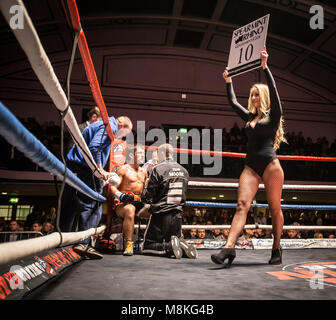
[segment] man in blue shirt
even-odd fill
[[[102,204],[83,194],[70,186],[66,184],[63,193],[61,206],[60,225],[61,232],[71,232],[73,227],[74,221],[77,214],[80,215],[78,231],[82,231],[97,227],[100,221],[102,214]],[[102,172],[104,181],[108,179],[109,175],[104,169],[108,159],[111,145],[111,142],[107,134],[103,121],[97,121],[85,128],[82,134],[85,141],[98,167]],[[103,190],[101,181],[96,177],[88,166],[81,153],[78,147],[74,146],[69,152],[66,157],[67,167],[79,177],[86,185],[101,195]],[[128,134],[132,129],[132,121],[127,117],[123,116],[118,118],[110,117],[109,122],[116,139],[120,138]],[[102,255],[91,246],[91,239],[87,238],[74,247],[74,251],[81,255],[86,256],[93,259],[102,258]]]

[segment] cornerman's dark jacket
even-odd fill
[[[179,213],[183,213],[183,206],[185,203],[189,177],[188,171],[176,162],[170,159],[162,162],[153,168],[150,178],[144,193],[144,198],[147,203],[151,204],[150,211],[151,214]]]

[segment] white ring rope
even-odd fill
[[[75,139],[83,150],[82,154],[86,162],[96,176],[100,179],[102,178],[102,174],[97,166],[85,141],[79,128],[66,96],[62,88],[39,38],[34,26],[26,9],[21,0],[0,0],[0,8],[9,25],[12,17],[9,9],[15,5],[20,7],[23,13],[24,21],[24,28],[11,29],[26,54],[31,66],[39,80],[59,111],[63,112],[69,107],[65,115],[64,120]]]
[[[105,225],[97,228],[92,228],[84,231],[76,232],[62,233],[62,238],[57,231],[46,236],[25,240],[21,240],[13,242],[1,243],[0,246],[0,265],[8,263],[14,260],[22,259],[23,258],[43,251],[52,249],[58,247],[66,246],[78,242],[96,234],[98,234],[105,230]],[[61,239],[62,239],[62,243],[60,245]]]
[[[193,187],[214,188],[238,188],[239,184],[239,183],[216,182],[198,181],[189,181],[188,184],[189,187]],[[284,184],[282,189],[289,190],[328,190],[333,191],[331,190],[336,190],[336,185],[300,185],[288,184]],[[264,184],[259,184],[259,188],[263,189],[265,188]]]
[[[288,226],[283,226],[284,231],[285,230],[336,230],[336,226],[295,226],[290,225]],[[188,230],[193,229],[203,229],[207,230],[222,229],[230,229],[232,225],[182,225],[182,229]],[[269,225],[249,224],[244,226],[244,229],[272,229],[272,225]],[[140,229],[146,229],[147,225],[140,225]],[[134,225],[135,229],[138,229],[139,227],[138,225]]]

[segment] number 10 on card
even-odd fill
[[[228,64],[229,74],[232,77],[237,75],[257,68],[261,66],[260,52],[262,51],[265,45],[269,20],[270,15],[269,14],[233,31]]]

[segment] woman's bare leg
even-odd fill
[[[254,197],[258,189],[259,184],[262,180],[260,178],[250,167],[246,166],[241,174],[239,181],[238,194],[238,198],[236,211],[233,219],[228,237],[225,247],[230,248],[234,248],[236,242],[244,227],[247,218],[247,214],[249,210]]]
[[[274,239],[273,244],[273,250],[280,248],[280,241],[283,229],[284,220],[282,211],[281,207],[281,203],[282,189],[284,181],[284,174],[282,168],[278,159],[271,162],[266,168],[263,175],[263,180],[267,196],[267,199],[272,216],[272,230]]]

